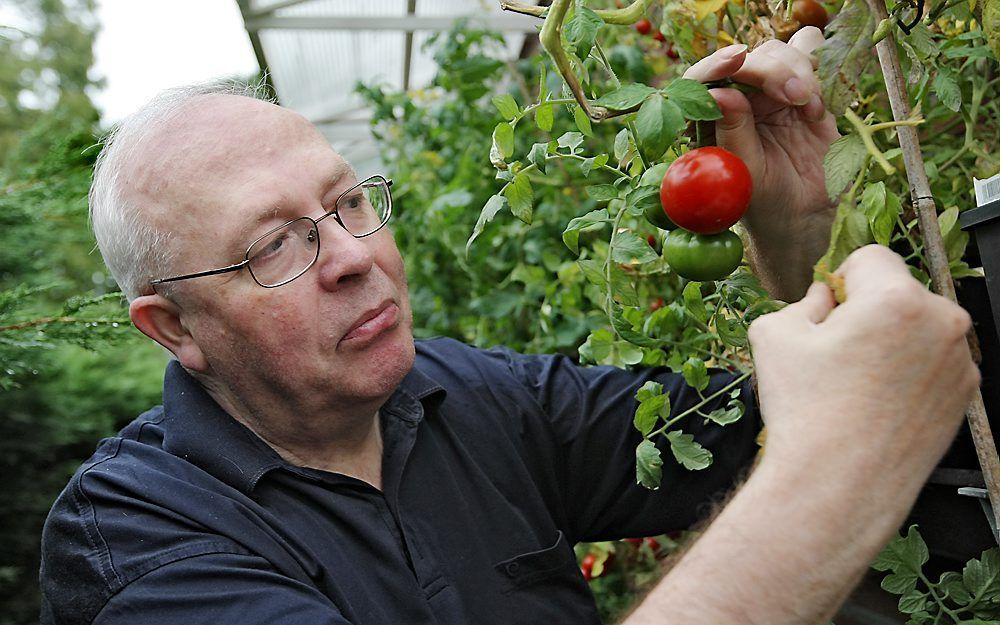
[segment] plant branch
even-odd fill
[[[956,294],[950,271],[948,256],[944,246],[937,218],[936,206],[930,188],[916,129],[911,126],[900,126],[897,131],[912,199],[917,212],[933,288],[939,294],[956,302]],[[986,413],[981,391],[977,390],[966,413],[992,507],[995,525],[1000,527],[1000,462]],[[905,120],[911,117],[911,108],[896,46],[894,32],[875,45],[884,78],[894,119]],[[888,14],[884,0],[866,0],[877,21],[887,18]]]
[[[635,23],[644,15],[650,0],[634,0],[629,6],[619,9],[599,9],[593,10],[606,24],[623,25],[630,25]],[[502,10],[538,17],[546,17],[546,12],[549,7],[529,5],[510,0],[500,0],[499,4]]]

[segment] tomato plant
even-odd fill
[[[665,239],[663,253],[667,262],[674,271],[686,278],[698,281],[711,281],[723,279],[737,269],[743,257],[743,246],[739,236],[730,231],[705,235],[690,232],[683,229],[677,229],[670,232]]]
[[[717,147],[701,147],[688,152],[670,164],[661,184],[660,197],[663,210],[670,219],[684,229],[700,234],[713,234],[728,229],[740,219],[749,205],[752,192],[752,182],[749,171],[741,159],[727,150]]]
[[[745,328],[754,318],[780,307],[742,266],[722,279],[693,280],[681,274],[666,248],[661,204],[660,187],[670,164],[710,144],[711,133],[698,132],[720,116],[717,105],[705,86],[681,77],[685,67],[735,40],[754,46],[778,34],[802,0],[777,8],[757,0],[682,4],[651,0],[623,4],[628,20],[599,0],[568,3],[556,0],[540,18],[562,21],[557,37],[547,37],[547,52],[508,65],[500,58],[499,37],[459,30],[440,41],[436,56],[443,64],[432,88],[399,94],[375,87],[364,93],[376,105],[373,123],[396,182],[399,220],[394,227],[411,276],[418,335],[449,334],[480,345],[504,344],[519,350],[566,353],[582,362],[628,367],[668,366],[683,377],[702,400],[714,395],[725,400],[718,411],[697,407],[691,414],[725,424],[740,418],[742,407],[732,394],[751,372]],[[902,253],[915,276],[929,284],[931,270],[897,139],[901,126],[916,128],[952,276],[976,280],[982,274],[962,257],[968,237],[958,226],[958,212],[971,207],[971,177],[988,178],[999,169],[1000,103],[995,55],[1000,29],[980,27],[995,15],[982,3],[928,1],[923,19],[906,35],[895,22],[912,11],[906,3],[891,4],[892,19],[880,26],[863,1],[838,0],[825,4],[833,16],[826,29],[827,45],[819,49],[817,77],[843,136],[832,146],[824,167],[828,195],[838,212],[825,262],[831,270],[854,248],[874,240]],[[638,391],[635,426],[643,438],[636,455],[636,479],[650,487],[658,485],[661,464],[676,461],[695,471],[713,461],[698,445],[679,434],[665,439],[671,407],[661,388],[651,384]],[[870,43],[876,29],[893,35],[902,54],[906,91],[919,117],[895,120]],[[636,590],[625,543],[618,543],[616,564],[590,583],[602,606],[618,605],[618,594]],[[709,392],[708,372],[721,368],[736,372],[731,385]],[[633,28],[644,17],[671,43],[659,46]],[[742,234],[739,223],[726,236]]]

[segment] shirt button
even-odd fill
[[[513,562],[507,564],[505,568],[507,574],[512,577],[516,576],[518,572],[520,567],[517,562]]]

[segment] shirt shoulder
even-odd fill
[[[162,566],[189,557],[211,553],[247,553],[237,543],[214,531],[184,511],[192,506],[179,503],[194,498],[204,507],[231,496],[218,481],[209,479],[200,469],[162,449],[162,408],[157,407],[139,416],[115,436],[102,440],[92,456],[79,467],[52,506],[42,531],[40,575],[43,623],[48,621],[89,623],[111,597],[133,581]]]

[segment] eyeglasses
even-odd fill
[[[151,280],[152,285],[208,276],[237,271],[246,267],[255,281],[262,287],[272,288],[284,285],[304,274],[317,260],[320,247],[319,222],[331,215],[349,233],[356,238],[362,238],[375,233],[387,223],[391,214],[392,201],[389,189],[393,181],[377,175],[358,183],[339,196],[333,209],[315,220],[305,216],[290,221],[269,231],[254,241],[248,248],[242,262],[222,268],[178,276]]]

